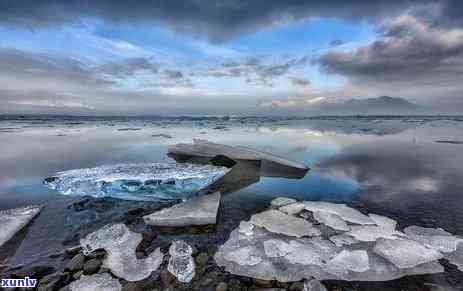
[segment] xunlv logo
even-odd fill
[[[32,288],[36,287],[37,283],[37,280],[35,279],[31,279],[28,277],[26,277],[22,279],[0,279],[0,287],[3,288],[12,288],[21,287],[28,288]]]

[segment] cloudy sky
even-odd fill
[[[221,0],[213,1],[191,0],[154,1],[104,0],[37,1],[17,0],[0,0],[0,113],[142,114],[158,115],[195,114],[287,114],[310,112],[312,107],[324,102],[337,103],[352,98],[366,98],[384,95],[402,97],[440,112],[462,113],[463,109],[463,3],[459,0],[411,0],[405,1],[383,0],[333,0],[329,1],[275,0]]]

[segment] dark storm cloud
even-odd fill
[[[411,14],[404,14],[389,21],[380,28],[382,35],[375,41],[370,44],[347,51],[332,51],[321,56],[318,61],[322,69],[326,72],[346,76],[356,85],[367,87],[382,86],[402,89],[407,85],[426,93],[425,87],[432,87],[433,92],[453,91],[444,93],[450,95],[463,89],[461,82],[463,75],[463,27],[449,27],[444,24],[437,24],[442,19],[438,14],[432,18]]]
[[[153,1],[149,0],[137,1],[121,0],[117,1],[107,0],[79,0],[60,1],[48,0],[38,1],[18,0],[14,1],[2,0],[0,4],[0,21],[5,25],[18,25],[34,29],[43,26],[53,25],[78,21],[83,18],[92,17],[100,18],[112,22],[157,22],[167,24],[173,30],[199,36],[206,36],[213,41],[223,41],[244,33],[250,33],[265,28],[310,17],[338,17],[350,20],[375,20],[398,13],[416,4],[435,3],[431,0],[412,0],[404,1],[382,0],[334,0],[330,1],[280,0],[269,1],[263,0],[252,0],[247,1],[237,0],[202,1],[194,0],[172,1]],[[453,0],[444,0],[443,10],[449,23],[461,21],[462,9],[461,1]]]
[[[336,39],[338,40],[333,40],[330,42],[330,46],[336,47],[337,46],[343,45],[344,43],[344,41],[342,40]]]

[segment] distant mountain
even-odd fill
[[[364,115],[385,114],[389,115],[412,114],[420,114],[426,111],[424,107],[410,102],[402,98],[386,96],[381,96],[376,98],[358,99],[350,99],[346,101],[336,102],[324,102],[312,107],[312,110],[323,114],[334,115],[338,114],[345,115]]]

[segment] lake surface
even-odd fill
[[[68,206],[82,197],[66,196],[44,186],[43,179],[61,171],[122,163],[173,162],[167,155],[167,146],[177,143],[189,143],[196,138],[229,145],[243,145],[306,163],[311,169],[303,179],[259,177],[242,185],[238,185],[223,195],[217,233],[196,239],[223,242],[240,221],[266,208],[272,199],[279,196],[287,196],[305,200],[321,200],[346,203],[366,211],[388,216],[397,220],[400,226],[417,225],[429,227],[440,227],[454,234],[463,235],[463,117],[327,117],[300,119],[238,118],[99,118],[18,116],[0,118],[0,210],[31,204],[46,204],[43,213],[13,242],[0,249],[0,258],[11,264],[26,264],[40,261],[61,249],[63,240],[78,228],[108,223],[115,216],[98,214],[91,216],[75,216]],[[139,202],[128,201],[118,206],[121,211]]]

